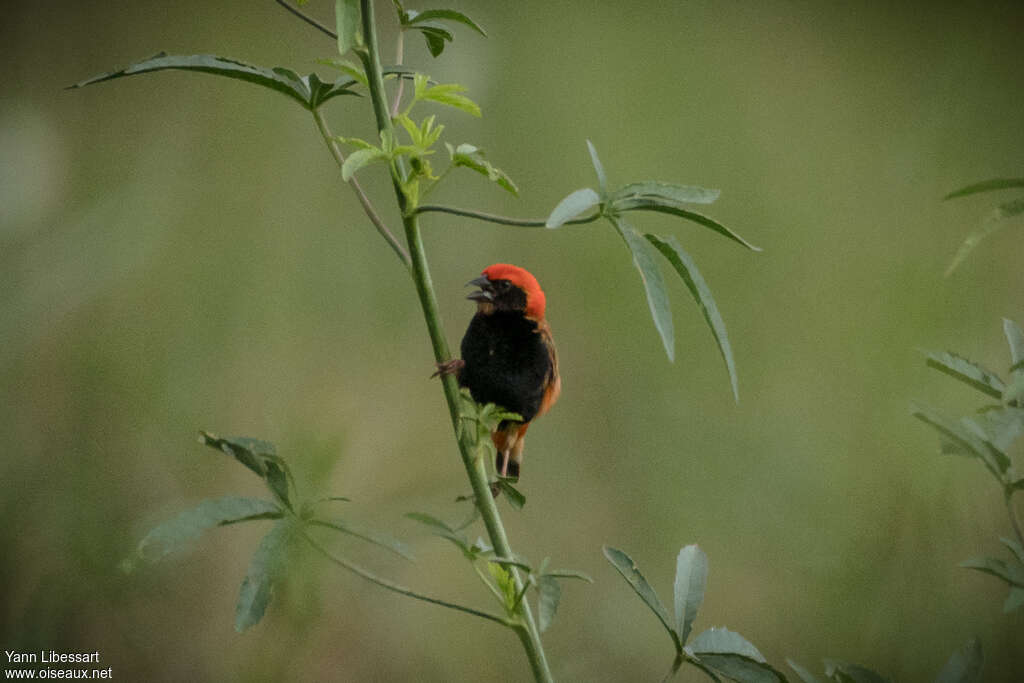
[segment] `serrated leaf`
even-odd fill
[[[216,527],[247,521],[266,519],[276,519],[283,516],[282,510],[272,502],[265,500],[231,496],[203,501],[195,508],[185,511],[152,529],[140,542],[135,553],[138,559],[149,562],[155,562],[170,554],[185,549],[205,532]]]
[[[513,195],[518,196],[518,188],[509,176],[485,159],[483,150],[464,142],[455,148],[446,143],[453,165],[457,167],[465,167],[475,171],[485,176]]]
[[[623,212],[641,210],[652,211],[677,216],[711,229],[753,251],[759,252],[763,249],[752,244],[727,227],[707,216],[683,208],[673,201],[658,197],[642,197],[618,200],[613,203],[613,209]]]
[[[285,461],[277,454],[273,444],[263,440],[244,437],[219,437],[208,432],[200,431],[200,442],[225,454],[234,458],[262,478],[275,496],[287,506],[291,508],[291,474]]]
[[[631,226],[620,218],[609,215],[609,219],[629,248],[635,265],[639,271],[643,282],[652,318],[661,338],[670,362],[674,360],[674,329],[670,305],[664,280],[655,259],[656,251],[649,241],[643,237]]]
[[[678,639],[678,635],[670,623],[670,619],[667,611],[655,592],[630,556],[624,552],[611,546],[603,546],[603,552],[606,558],[620,574],[648,607],[658,618],[668,633],[678,651],[682,646]]]
[[[738,378],[734,360],[724,321],[719,312],[708,285],[700,273],[694,261],[673,236],[664,238],[651,234],[644,235],[662,254],[670,263],[686,285],[697,303],[714,336],[728,371],[735,400],[738,402]]]
[[[1017,178],[1007,179],[1001,178],[988,180],[972,184],[951,192],[943,198],[947,200],[979,193],[1019,187],[1024,187],[1024,178]]]
[[[817,677],[804,667],[790,659],[785,660],[789,667],[794,670],[803,683],[821,683],[819,678]]]
[[[242,584],[236,608],[235,628],[240,634],[260,621],[272,597],[275,587],[284,576],[287,556],[294,529],[294,523],[286,518],[277,522],[261,541],[250,562],[247,574]]]
[[[380,148],[372,148],[368,149],[359,149],[348,156],[342,166],[342,177],[345,182],[350,181],[352,177],[357,171],[366,166],[373,163],[387,160],[387,155]]]
[[[994,398],[1001,399],[1006,386],[999,376],[976,363],[954,353],[946,352],[927,352],[927,365],[944,373]]]
[[[455,10],[447,9],[435,9],[421,11],[408,20],[408,25],[415,26],[421,22],[438,21],[454,21],[465,25],[473,29],[481,35],[487,37],[485,31],[474,21],[464,14]]]
[[[826,676],[840,683],[888,683],[888,680],[879,674],[865,667],[855,664],[851,664],[834,660],[824,659]]]
[[[601,198],[592,188],[584,188],[575,191],[566,196],[551,212],[546,222],[546,228],[557,228],[569,220],[590,209],[601,204]]]
[[[606,196],[608,191],[607,180],[603,166],[598,156],[596,149],[589,139],[586,142],[591,158],[592,162],[598,181],[602,196]]]
[[[945,272],[945,276],[949,276],[965,259],[974,248],[983,240],[1005,227],[1005,220],[1024,213],[1024,197],[1000,205],[989,215],[983,223],[982,227],[967,236],[955,255]]]
[[[1008,563],[1000,558],[982,557],[975,557],[960,563],[960,567],[971,569],[997,577],[1011,586],[1024,588],[1024,567]]]
[[[934,428],[948,442],[942,450],[963,455],[969,455],[979,458],[992,473],[1001,481],[1010,464],[1009,458],[977,434],[983,430],[966,417],[960,422],[954,422],[925,406],[914,403],[912,409],[913,416]],[[955,444],[956,449],[949,448],[949,444]],[[969,429],[968,424],[974,425],[976,429]]]
[[[984,439],[993,445],[998,452],[1006,453],[1017,439],[1024,435],[1024,409],[1010,406],[1002,406],[987,410],[977,417],[967,418],[969,422],[979,427]]]
[[[148,59],[141,61],[119,70],[99,75],[79,82],[68,88],[72,89],[124,77],[166,70],[179,70],[206,73],[257,84],[285,95],[301,104],[308,109],[314,109],[327,100],[339,95],[357,95],[348,88],[355,82],[346,80],[327,85],[316,79],[317,97],[315,101],[311,89],[311,75],[301,78],[288,69],[271,69],[252,65],[228,58],[211,55],[171,55],[161,52]]]
[[[742,683],[781,683],[786,681],[785,676],[768,664],[762,654],[748,641],[738,634],[725,628],[712,628],[700,633],[684,651],[696,657],[705,665],[724,676]]]
[[[441,84],[424,89],[418,100],[431,101],[458,109],[477,117],[481,116],[480,106],[461,93],[467,89],[459,84]]]
[[[539,593],[538,604],[539,630],[543,633],[549,628],[555,617],[560,600],[561,594],[561,587],[557,581],[549,575],[539,577],[538,588]]]
[[[1003,609],[1004,613],[1009,613],[1024,606],[1024,588],[1016,587],[1010,587],[1010,591],[1004,603]]]
[[[936,678],[934,683],[980,683],[983,664],[983,657],[981,643],[977,638],[973,638],[952,654]]]
[[[696,545],[688,545],[681,549],[677,557],[674,587],[675,621],[680,642],[685,644],[691,632],[693,624],[704,598],[708,569],[707,555]]]
[[[407,545],[401,541],[381,532],[378,532],[344,520],[335,519],[331,520],[313,519],[311,524],[333,529],[340,532],[356,537],[390,551],[410,561],[414,559]]]
[[[720,195],[720,190],[655,181],[643,181],[629,184],[619,189],[613,196],[613,200],[640,199],[646,199],[659,198],[677,203],[689,203],[710,204],[717,200]]]
[[[360,12],[358,0],[335,0],[335,14],[338,50],[341,56],[361,43],[361,25]]]

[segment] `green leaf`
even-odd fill
[[[1001,399],[1006,386],[998,375],[985,369],[978,364],[953,353],[947,352],[927,352],[927,365],[944,373],[994,398]]]
[[[355,173],[362,168],[375,162],[385,161],[388,159],[388,155],[380,149],[375,147],[368,149],[361,149],[357,150],[347,157],[342,166],[342,177],[345,182],[349,182]]]
[[[335,0],[335,13],[338,50],[340,55],[344,55],[353,48],[362,43],[360,23],[361,24],[359,4],[357,0]]]
[[[677,557],[676,572],[674,586],[675,622],[680,642],[685,644],[692,630],[692,626],[704,598],[708,569],[707,555],[696,545],[691,544],[681,549]]]
[[[674,236],[664,238],[651,234],[644,235],[665,257],[683,280],[699,307],[714,336],[728,371],[735,400],[738,401],[738,378],[734,360],[724,321],[715,303],[709,287],[697,268],[696,263],[683,249]]]
[[[943,198],[947,200],[979,193],[1019,187],[1024,187],[1024,178],[1006,179],[1003,178],[999,179],[994,179],[972,184],[954,191],[948,194]]]
[[[291,487],[292,477],[285,460],[276,454],[276,449],[272,443],[262,440],[245,437],[220,437],[204,431],[200,431],[200,442],[233,457],[263,479],[273,494],[288,507],[291,507]]]
[[[824,659],[826,676],[840,683],[888,683],[887,679],[875,672],[859,665],[846,663],[834,660]]]
[[[569,194],[553,209],[546,222],[546,228],[557,228],[576,216],[592,208],[601,204],[601,198],[592,188],[583,188]]]
[[[1024,588],[1016,587],[1011,587],[1010,591],[1004,604],[1003,609],[1004,613],[1009,613],[1024,606]]]
[[[975,557],[960,563],[960,567],[971,569],[997,577],[1011,586],[1024,588],[1024,566],[1013,565],[999,558],[981,557]]]
[[[421,27],[420,30],[423,35],[429,51],[432,56],[436,58],[443,52],[445,45],[446,39],[451,40],[451,34],[443,31],[426,27]]]
[[[678,652],[682,646],[678,639],[678,635],[670,623],[669,615],[654,590],[639,570],[636,564],[625,552],[610,546],[603,546],[603,552],[606,558],[658,618],[670,636]]]
[[[412,512],[404,514],[406,518],[414,520],[440,531],[451,533],[455,533],[455,530],[441,520],[433,516],[426,513]]]
[[[913,416],[937,430],[949,443],[942,448],[944,452],[978,457],[1000,481],[1011,464],[1009,458],[980,436],[981,428],[967,418],[959,423],[954,422],[925,406],[914,403],[912,409]],[[951,444],[957,448],[950,448]]]
[[[965,421],[976,427],[976,432],[980,431],[984,439],[992,445],[998,452],[1005,453],[1009,450],[1014,442],[1024,434],[1024,409],[1006,406],[987,410],[978,417],[964,418]]]
[[[283,516],[282,510],[273,503],[265,500],[230,496],[203,501],[195,508],[184,512],[152,529],[139,543],[134,558],[130,558],[125,568],[132,569],[135,557],[148,562],[155,562],[170,554],[185,549],[205,532],[216,527],[245,521],[265,519],[277,519]]]
[[[241,633],[260,621],[277,585],[285,574],[285,562],[294,531],[294,523],[286,518],[277,522],[262,540],[251,560],[247,573],[240,590],[236,611],[235,630]]]
[[[460,93],[467,91],[464,86],[457,84],[439,84],[425,89],[416,99],[430,101],[459,109],[476,117],[482,116],[479,106],[469,98]]]
[[[165,70],[181,70],[208,73],[256,84],[281,93],[297,101],[308,109],[314,109],[328,100],[339,95],[357,95],[349,87],[355,83],[351,80],[341,80],[329,85],[322,82],[313,74],[301,78],[292,71],[281,68],[270,69],[251,65],[232,59],[210,55],[170,55],[162,52],[152,57],[122,69],[97,76],[76,83],[68,88],[78,88],[97,83],[124,77]]]
[[[606,196],[608,191],[606,175],[602,164],[598,156],[596,149],[589,139],[586,142],[595,172],[598,179],[599,186],[602,196]]]
[[[539,577],[538,588],[539,593],[538,604],[539,628],[541,632],[547,631],[554,619],[560,601],[561,593],[561,587],[559,583],[549,575]]]
[[[1003,537],[999,539],[1005,546],[1013,552],[1019,562],[1024,566],[1024,549],[1018,541],[1014,539]]]
[[[471,28],[484,37],[488,34],[474,21],[464,14],[455,10],[447,9],[434,9],[432,10],[425,10],[408,19],[408,25],[415,26],[423,22],[438,21],[451,21],[463,24]]]
[[[1005,220],[1016,216],[1024,212],[1024,197],[1000,205],[988,216],[981,227],[967,237],[955,255],[953,260],[946,270],[944,275],[949,276],[981,241],[1005,227]]]
[[[785,660],[790,668],[794,670],[803,683],[821,683],[820,679],[819,679],[807,669],[790,659]]]
[[[557,570],[545,571],[540,572],[544,575],[555,578],[568,579],[577,579],[585,581],[589,583],[594,583],[592,578],[584,572],[576,570],[556,569]]]
[[[504,566],[495,562],[488,561],[487,566],[489,572],[494,579],[504,599],[504,606],[509,612],[513,611],[518,595],[518,593],[512,573]]]
[[[508,479],[500,478],[497,481],[500,491],[505,493],[510,504],[516,509],[520,510],[524,507],[526,500],[525,496],[518,490],[513,485]]]
[[[415,560],[406,544],[385,534],[343,520],[335,519],[330,521],[318,519],[313,519],[310,523],[315,525],[333,529],[340,532],[353,536],[388,550],[410,561]]]
[[[684,209],[675,202],[658,197],[643,197],[618,200],[613,203],[614,210],[623,212],[639,210],[654,211],[680,217],[711,229],[753,251],[762,251],[762,249],[750,243],[730,229],[707,216]]]
[[[332,67],[341,71],[351,77],[352,79],[365,87],[369,86],[368,79],[364,70],[358,65],[352,62],[335,57],[330,58],[325,58],[317,59],[316,62],[323,65]]]
[[[980,641],[976,637],[971,639],[955,652],[951,656],[935,679],[935,683],[980,683],[983,664],[983,655]]]
[[[744,683],[780,683],[786,681],[785,675],[770,666],[755,646],[738,634],[725,628],[712,628],[700,633],[684,651],[697,658],[704,664],[727,678]]]
[[[466,143],[461,144],[456,147],[446,143],[447,148],[454,167],[465,167],[475,171],[485,176],[490,180],[514,195],[518,196],[518,188],[507,174],[496,168],[485,159],[483,150]]]
[[[613,196],[613,201],[631,199],[647,199],[658,198],[677,203],[689,203],[710,204],[717,200],[720,195],[720,190],[654,181],[646,181],[629,184],[619,189]]]
[[[495,556],[488,559],[488,561],[497,563],[506,566],[510,566],[518,568],[528,573],[532,573],[533,571],[532,567],[525,559],[518,557],[503,557]]]
[[[633,257],[634,263],[639,271],[644,285],[649,307],[655,326],[658,331],[670,361],[674,361],[674,330],[670,305],[664,280],[655,259],[656,252],[649,241],[641,236],[636,230],[622,219],[614,216],[609,216],[609,219],[626,243]]]

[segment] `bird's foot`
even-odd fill
[[[431,378],[439,376],[443,376],[457,374],[465,365],[465,361],[461,359],[453,359],[445,362],[436,363],[436,371],[431,376]]]

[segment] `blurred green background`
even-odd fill
[[[778,667],[789,657],[817,670],[822,656],[860,662],[899,680],[928,680],[970,635],[982,638],[990,681],[1024,677],[1024,612],[1002,615],[1003,584],[955,565],[973,554],[999,554],[1009,528],[997,488],[978,463],[938,456],[937,437],[908,414],[915,397],[955,415],[974,408],[975,396],[925,366],[919,349],[953,349],[1001,371],[1009,364],[1000,317],[1024,321],[1021,277],[1024,237],[1009,229],[981,246],[951,278],[941,278],[959,243],[1003,196],[986,195],[945,203],[942,195],[973,180],[1022,174],[1024,139],[1019,3],[458,2],[490,32],[486,40],[463,29],[438,61],[413,39],[406,60],[440,80],[464,82],[485,112],[482,120],[440,110],[452,142],[473,141],[521,185],[517,201],[470,173],[438,192],[438,201],[523,216],[543,216],[569,191],[594,183],[584,140],[594,141],[614,183],[656,178],[723,189],[710,213],[766,249],[757,255],[696,227],[645,213],[640,227],[678,235],[700,264],[728,325],[740,374],[738,407],[711,335],[681,282],[671,282],[678,344],[676,363],[667,362],[627,251],[605,224],[551,231],[507,228],[434,215],[425,220],[426,241],[449,338],[456,345],[473,311],[462,284],[494,261],[528,266],[545,288],[565,381],[561,403],[531,430],[522,485],[529,504],[505,518],[517,551],[591,573],[597,585],[569,584],[546,643],[556,677],[568,681],[657,681],[671,663],[671,648],[658,624],[600,555],[604,543],[628,550],[668,601],[676,551],[697,541],[711,557],[707,599],[696,628],[725,625],[747,636]],[[262,493],[254,476],[194,441],[197,429],[267,438],[292,461],[302,485],[352,497],[346,515],[410,540],[418,557],[412,565],[354,541],[337,541],[337,550],[407,585],[481,606],[488,600],[455,550],[401,515],[418,509],[455,521],[466,511],[451,501],[469,488],[453,443],[418,302],[404,272],[362,215],[303,109],[271,91],[210,76],[167,72],[65,93],[63,86],[156,53],[212,53],[309,72],[334,45],[269,2],[4,3],[0,15],[5,86],[0,97],[0,318],[3,648],[99,651],[118,681],[523,680],[529,671],[514,636],[471,618],[394,596],[308,557],[252,632],[233,632],[234,601],[263,522],[215,531],[187,555],[126,577],[115,568],[149,527],[208,496]],[[368,135],[369,102],[341,97],[327,107],[335,132]],[[390,193],[375,167],[362,174],[393,225]],[[387,51],[395,33],[389,3],[381,3]],[[331,3],[311,2],[309,11],[331,22]]]

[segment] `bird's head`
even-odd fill
[[[535,277],[525,269],[512,265],[499,263],[490,266],[484,270],[481,276],[466,284],[480,287],[466,298],[476,301],[481,312],[488,313],[495,311],[519,311],[529,318],[536,320],[543,320],[545,314],[546,300],[544,293]]]

